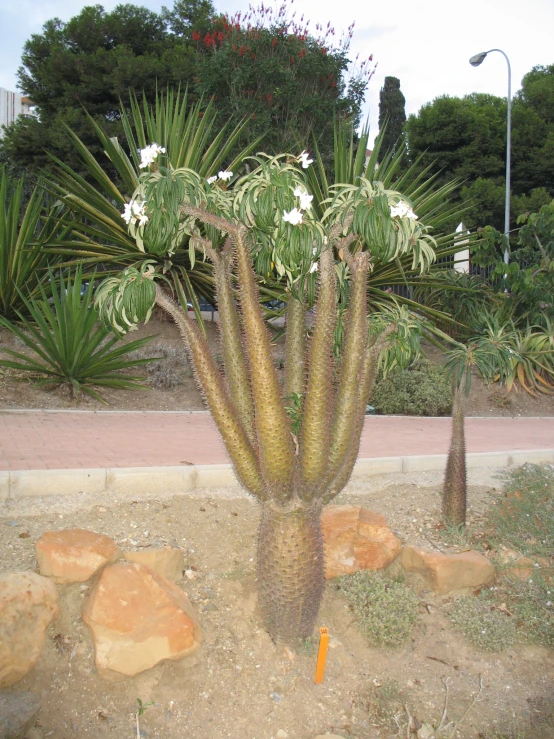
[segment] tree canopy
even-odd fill
[[[89,115],[112,136],[121,138],[120,104],[128,105],[130,89],[149,102],[154,102],[156,89],[188,87],[190,104],[202,97],[206,106],[213,97],[222,123],[233,117],[237,122],[244,117],[252,117],[245,137],[250,141],[267,132],[264,150],[275,152],[313,143],[312,134],[323,151],[332,149],[334,114],[358,121],[365,91],[372,72],[369,58],[348,81],[348,46],[352,35],[352,26],[339,44],[332,44],[334,32],[330,25],[311,34],[306,24],[298,23],[285,3],[275,12],[262,7],[230,18],[216,13],[210,0],[176,0],[172,9],[163,8],[160,14],[132,4],[119,5],[109,13],[100,5],[88,6],[66,23],[57,18],[45,22],[41,34],[34,34],[25,44],[19,74],[19,87],[32,99],[37,115],[21,117],[7,129],[0,145],[0,160],[35,173],[49,165],[48,151],[77,169],[81,165],[73,151],[65,124],[71,128],[95,155],[101,154]]]
[[[355,128],[359,121],[364,95],[372,72],[370,57],[359,65],[353,75],[348,78],[349,61],[348,52],[353,30],[353,24],[338,45],[334,40],[335,30],[328,24],[325,29],[316,28],[316,35],[310,33],[308,24],[296,21],[294,13],[290,16],[285,3],[275,12],[270,8],[251,9],[247,15],[221,16],[213,20],[211,32],[204,35],[201,29],[192,32],[198,51],[197,93],[214,98],[222,121],[234,117],[252,116],[248,135],[259,135],[265,133],[264,150],[274,153],[312,146],[314,137],[323,154],[331,155],[333,144],[333,123],[336,115],[350,121]]]
[[[470,208],[464,216],[464,222],[470,229],[489,225],[503,231],[505,182],[507,101],[503,98],[482,94],[473,94],[460,98],[442,96],[423,106],[417,115],[411,115],[406,124],[409,153],[412,161],[421,156],[420,167],[429,166],[443,183],[458,177],[462,182],[457,194],[459,201],[470,200]],[[547,67],[536,66],[523,79],[521,88],[512,101],[511,227],[515,229],[517,217],[526,211],[537,210],[554,197],[554,64]]]
[[[385,78],[383,89],[382,87],[380,91],[379,114],[379,130],[381,130],[386,123],[386,130],[383,136],[382,148],[385,153],[396,148],[403,133],[406,120],[405,107],[405,98],[400,89],[400,81],[398,78],[389,76]]]
[[[193,78],[195,50],[185,39],[168,32],[165,20],[152,11],[133,5],[118,5],[111,13],[99,5],[86,7],[66,24],[57,18],[45,22],[41,34],[34,34],[25,44],[18,76],[19,86],[31,99],[36,107],[36,116],[21,117],[8,129],[2,142],[3,156],[22,168],[35,171],[49,164],[45,149],[76,165],[64,122],[94,149],[96,140],[85,110],[114,136],[120,135],[119,99],[128,99],[129,89],[143,90],[148,100],[152,100],[157,86],[185,84]]]

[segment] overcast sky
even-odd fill
[[[311,19],[311,26],[330,21],[338,32],[346,29],[351,22],[356,21],[351,56],[373,54],[378,66],[366,97],[366,115],[370,116],[372,137],[377,133],[379,95],[385,76],[399,77],[405,98],[407,115],[417,112],[422,105],[441,95],[461,96],[475,92],[485,92],[500,96],[507,95],[507,64],[502,54],[493,53],[476,69],[467,63],[470,55],[498,47],[508,55],[512,69],[512,94],[519,88],[522,77],[534,66],[554,64],[554,0],[456,0],[395,0],[391,2],[360,0],[295,0],[293,7],[297,13]],[[24,42],[34,33],[40,33],[43,22],[54,17],[67,21],[87,5],[95,4],[79,0],[0,0],[0,87],[16,91],[16,75]],[[231,13],[248,8],[248,0],[213,0],[217,10]],[[164,4],[171,7],[173,0],[139,0],[134,4],[146,6],[157,13]],[[109,11],[119,4],[116,0],[99,2]]]

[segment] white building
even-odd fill
[[[9,91],[0,87],[0,137],[2,137],[2,126],[6,126],[15,121],[18,116],[22,114],[30,114],[32,104],[29,98],[18,93]]]

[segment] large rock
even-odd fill
[[[148,548],[137,551],[127,551],[123,553],[124,558],[129,561],[138,563],[146,566],[174,583],[182,579],[184,567],[184,558],[182,550],[175,548],[160,549]]]
[[[57,583],[83,582],[87,580],[108,563],[115,562],[119,557],[119,549],[113,540],[107,536],[83,529],[70,529],[72,530],[46,531],[35,544],[36,555],[41,575],[53,578]]]
[[[554,563],[547,558],[543,557],[538,557],[530,558],[508,548],[502,547],[498,553],[499,558],[504,566],[501,574],[521,580],[526,580],[538,574],[548,582],[552,581],[554,574]]]
[[[156,665],[163,660],[178,660],[194,652],[200,644],[201,634],[197,619],[186,594],[174,584],[139,563],[107,565],[100,575],[83,609],[83,620],[92,631],[96,654],[96,664],[99,674],[108,679],[119,679],[133,676]]]
[[[422,577],[427,585],[438,594],[443,594],[455,590],[485,586],[493,582],[495,577],[495,569],[491,562],[482,554],[474,550],[449,555],[437,552],[430,552],[411,546],[404,546],[402,550],[401,562],[405,572],[417,574]]]
[[[0,577],[0,688],[8,687],[23,678],[34,665],[40,656],[44,644],[46,628],[59,614],[57,590],[53,582],[33,572],[9,573]]]
[[[0,691],[0,739],[21,739],[25,734],[27,730],[32,728],[37,715],[41,708],[41,699],[33,693],[25,691],[18,692],[14,691]]]
[[[324,508],[321,517],[321,525],[324,544],[326,577],[331,578],[339,575],[350,574],[362,569],[377,570],[385,568],[395,560],[402,548],[401,541],[389,528],[384,517],[360,506],[328,506]]]

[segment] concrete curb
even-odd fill
[[[226,488],[237,487],[238,483],[230,464],[188,465],[184,467],[155,467],[94,469],[24,470],[0,472],[0,501],[12,500],[33,497],[85,494],[93,494],[135,495],[139,497],[146,495],[154,495],[161,489],[167,494],[189,493],[210,488]],[[376,475],[444,470],[447,458],[446,454],[358,459],[351,478],[358,481]],[[499,468],[528,463],[554,463],[554,449],[520,450],[509,452],[490,452],[468,453],[466,457],[468,469]]]

